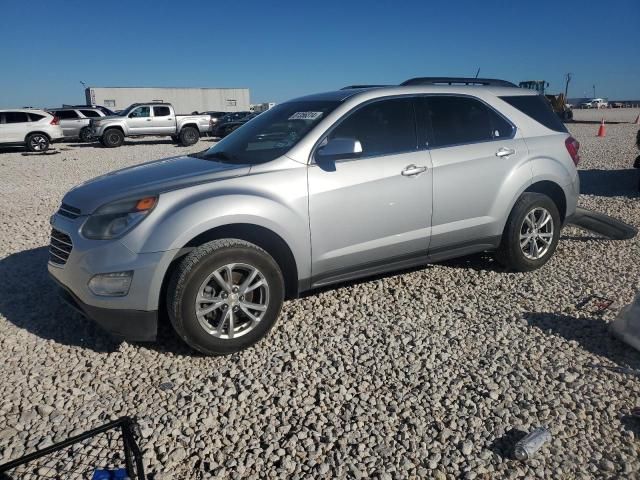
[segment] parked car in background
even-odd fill
[[[102,145],[109,148],[121,146],[125,137],[152,136],[170,136],[174,141],[186,146],[197,143],[201,135],[210,130],[210,116],[205,114],[193,115],[176,115],[173,106],[168,103],[137,103],[130,106],[118,115],[92,119],[90,123],[92,136],[99,139]]]
[[[218,122],[221,118],[228,114],[228,112],[214,111],[206,111],[201,113],[209,115],[211,119],[214,123]]]
[[[215,126],[220,120],[223,117],[228,114],[228,112],[212,111],[206,111],[201,113],[206,114],[210,116],[210,129],[208,133],[206,134],[211,135],[213,130]]]
[[[232,112],[228,113],[219,119],[218,123],[223,123],[235,121],[239,120],[249,115],[253,115],[253,112],[247,111],[241,111],[237,112]]]
[[[86,143],[92,139],[91,130],[89,125],[92,118],[100,118],[106,116],[101,109],[86,107],[79,107],[77,108],[67,108],[53,109],[47,110],[52,114],[58,118],[63,131],[64,137],[68,139],[73,138],[77,138]]]
[[[211,133],[213,137],[218,138],[224,138],[235,130],[260,114],[261,113],[248,113],[250,114],[240,117],[239,119],[226,121],[223,119],[218,123],[214,127]]]
[[[580,104],[580,108],[587,109],[591,109],[608,108],[608,103],[605,99],[599,98],[596,98],[583,102]]]
[[[147,163],[104,175],[75,187],[64,196],[59,211],[53,215],[48,269],[70,304],[118,336],[140,341],[156,339],[159,311],[165,308],[178,337],[205,354],[227,354],[247,348],[265,336],[276,322],[284,299],[308,290],[363,277],[485,251],[494,252],[499,262],[511,270],[523,272],[539,269],[553,257],[563,226],[575,212],[579,192],[578,145],[543,96],[504,81],[484,79],[418,78],[393,87],[350,89],[312,95],[282,103],[263,113],[204,152]]]
[[[100,105],[68,105],[64,104],[63,103],[62,108],[86,108],[97,109],[101,111],[104,115],[104,116],[108,116],[115,115],[116,113],[108,108]]]
[[[35,109],[10,109],[6,110],[0,110],[0,145],[24,145],[29,152],[42,152],[48,150],[51,142],[63,138],[63,131],[59,124],[58,118],[46,111]]]

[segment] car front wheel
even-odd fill
[[[100,140],[102,145],[108,148],[112,148],[121,146],[124,141],[124,135],[122,131],[118,129],[112,128],[105,131]]]
[[[264,337],[276,322],[284,299],[284,280],[279,266],[268,253],[256,245],[237,239],[222,239],[209,242],[195,249],[183,259],[173,276],[167,292],[167,306],[172,325],[180,337],[192,348],[209,355],[221,355],[233,353],[249,347]]]
[[[524,193],[517,202],[508,218],[497,254],[497,259],[501,264],[510,269],[523,272],[538,269],[548,262],[557,247],[561,226],[560,216],[556,205],[548,196],[537,193]]]

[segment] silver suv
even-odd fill
[[[66,108],[54,109],[49,110],[50,113],[58,118],[63,131],[64,137],[67,139],[79,138],[81,141],[86,142],[90,141],[92,137],[89,125],[92,118],[100,118],[106,116],[100,109],[88,107],[84,108],[81,107],[75,108],[64,107]]]
[[[499,261],[511,270],[527,271],[542,267],[554,253],[562,226],[575,211],[580,186],[577,173],[578,146],[542,96],[500,80],[418,78],[397,86],[351,88],[299,98],[279,105],[258,116],[206,151],[130,167],[89,181],[66,193],[59,211],[51,218],[52,229],[48,269],[70,304],[114,334],[131,340],[148,341],[155,339],[159,313],[166,311],[177,333],[190,346],[207,354],[226,354],[246,348],[265,336],[277,319],[284,299],[320,286],[482,251],[494,251]]]

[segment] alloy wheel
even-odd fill
[[[218,268],[206,278],[199,288],[195,303],[195,310],[197,318],[202,328],[212,336],[223,339],[231,339],[239,337],[253,330],[263,318],[269,305],[269,286],[264,275],[256,268],[250,265],[242,263],[231,263]]]
[[[529,212],[525,217],[521,226],[519,239],[521,250],[525,257],[532,260],[537,260],[545,256],[549,250],[553,242],[554,230],[554,223],[551,214],[544,208],[540,207],[536,207]]]
[[[47,140],[44,136],[40,135],[36,135],[31,138],[30,142],[31,146],[34,151],[43,151],[47,144]]]

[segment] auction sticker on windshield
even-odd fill
[[[288,119],[289,120],[315,120],[320,118],[323,114],[323,112],[317,112],[310,111],[306,112],[297,112],[291,115]]]

